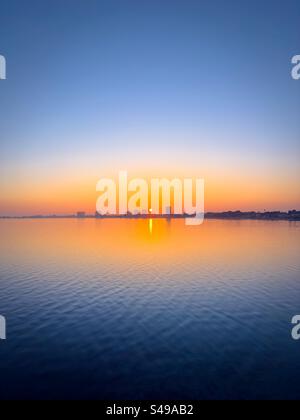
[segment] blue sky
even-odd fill
[[[24,179],[29,183],[38,176],[51,179],[53,169],[59,173],[69,167],[69,175],[90,166],[93,176],[101,176],[106,167],[118,169],[122,163],[129,169],[138,165],[158,168],[179,166],[193,168],[203,176],[222,165],[224,175],[236,165],[238,179],[246,170],[248,179],[252,172],[266,175],[265,183],[272,177],[282,177],[289,187],[299,169],[300,135],[300,84],[290,77],[292,56],[300,53],[300,4],[298,0],[237,1],[175,0],[85,0],[2,0],[0,20],[0,51],[7,59],[7,82],[0,81],[0,122],[1,184],[7,191],[10,182],[13,188]],[[300,204],[299,192],[295,191],[294,205]]]

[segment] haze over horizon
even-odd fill
[[[135,0],[63,0],[26,1],[4,0],[1,5],[0,28],[0,52],[7,59],[7,80],[0,82],[0,215],[64,214],[79,211],[94,212],[97,197],[96,184],[99,178],[116,176],[119,170],[126,168],[130,177],[204,177],[206,185],[206,211],[224,211],[231,210],[252,211],[300,209],[299,169],[300,83],[291,78],[291,58],[300,52],[299,35],[300,5],[298,0],[271,0],[263,1],[229,0],[225,9],[222,1],[174,0],[139,1]]]

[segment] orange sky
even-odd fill
[[[94,213],[96,209],[96,201],[99,195],[96,191],[97,177],[79,173],[73,176],[69,173],[65,173],[61,178],[59,174],[51,176],[40,176],[35,178],[32,176],[28,179],[19,179],[11,180],[9,185],[3,185],[0,201],[0,215],[6,215],[58,214],[73,213],[83,211]],[[276,179],[266,176],[262,179],[259,174],[236,176],[233,170],[222,174],[207,173],[205,179],[205,211],[244,210],[254,210],[258,211],[269,210],[285,210],[300,208],[300,191],[295,178],[290,182],[283,178]],[[135,171],[128,174],[129,178],[144,176]],[[113,176],[117,180],[117,172],[109,171],[105,177]],[[187,172],[187,177],[197,177],[196,171]],[[177,175],[173,171],[171,176],[165,175],[170,180]],[[162,172],[156,171],[153,176],[163,176]],[[144,178],[149,179],[147,173]],[[177,176],[181,177],[182,173]],[[203,175],[200,173],[199,178]]]

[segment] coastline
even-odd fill
[[[178,215],[173,214],[169,215],[153,215],[149,214],[145,215],[133,215],[129,214],[125,215],[107,215],[103,216],[99,215],[85,214],[81,214],[77,215],[76,214],[64,215],[41,215],[19,216],[0,216],[0,220],[26,220],[63,219],[75,219],[79,220],[90,219],[97,219],[101,220],[106,219],[147,220],[152,219],[182,219],[195,217],[195,215],[186,215],[188,214]],[[249,212],[233,211],[216,213],[214,212],[209,212],[205,213],[205,219],[228,220],[255,220],[286,221],[300,221],[300,211],[293,210],[288,212]]]

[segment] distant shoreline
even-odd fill
[[[71,215],[43,215],[21,216],[0,216],[0,220],[28,220],[63,219],[75,219],[79,220],[90,219],[100,220],[109,219],[142,220],[155,219],[182,219],[195,217],[195,215],[173,215],[175,214],[167,215],[153,215],[149,214],[145,215],[133,215],[129,214],[125,215],[107,215],[103,216],[97,215],[91,215],[79,212],[81,213]],[[211,212],[205,213],[205,219],[234,220],[257,220],[286,221],[300,221],[300,211],[293,210],[288,212],[282,212],[278,211],[274,212],[243,212],[239,211],[219,212],[219,213]]]

